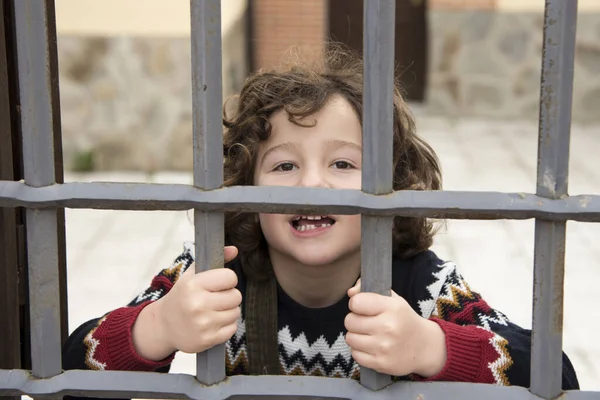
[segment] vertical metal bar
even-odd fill
[[[64,174],[60,98],[58,57],[55,6],[55,0],[46,0],[47,28],[49,60],[50,90],[52,113],[54,147],[55,183],[64,183]],[[59,280],[60,309],[61,317],[61,343],[65,342],[69,335],[68,320],[68,304],[66,246],[65,208],[58,208],[57,212],[58,246]]]
[[[194,186],[208,190],[217,188],[223,185],[222,91],[221,16],[221,5],[219,0],[191,0],[192,87],[193,93],[193,135],[194,157]],[[206,213],[195,210],[195,226],[196,272],[224,267],[224,215],[220,213]],[[197,355],[197,381],[209,385],[225,380],[225,345],[222,344]]]
[[[572,99],[577,13],[577,1],[546,0],[540,102],[537,185],[537,195],[553,199],[557,199],[567,195]],[[531,365],[531,392],[539,397],[550,399],[558,397],[562,389],[562,351],[564,262],[566,231],[566,223],[540,220],[536,220],[535,233],[532,354]]]
[[[363,150],[362,188],[364,192],[378,195],[391,193],[393,189],[393,103],[395,8],[395,0],[364,0],[364,20],[363,43],[364,47],[363,130]],[[391,285],[392,228],[393,218],[362,215],[361,274],[361,291],[390,295]],[[361,384],[374,391],[391,384],[391,377],[367,368],[361,368]]]
[[[17,210],[9,208],[0,208],[0,322],[0,362],[0,369],[15,369],[22,368],[21,357],[21,338],[19,290],[18,257],[20,244],[17,238]],[[14,160],[17,156],[13,152],[14,131],[11,123],[11,109],[14,105],[10,103],[9,89],[14,71],[15,70],[9,67],[6,42],[11,39],[5,33],[5,5],[0,0],[0,180],[17,180],[14,165]],[[0,400],[19,400],[21,396],[0,396]],[[10,19],[10,15],[7,15],[6,20]]]
[[[23,162],[25,183],[35,187],[49,186],[55,183],[55,172],[52,100],[48,36],[47,3],[33,0],[14,1],[21,116],[21,124],[23,144]],[[32,374],[38,377],[47,378],[61,373],[61,336],[58,253],[57,210],[44,210],[28,209],[26,214],[30,305]]]

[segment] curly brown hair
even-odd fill
[[[315,59],[302,54],[290,51],[290,61],[269,70],[261,70],[247,78],[239,95],[233,97],[238,101],[230,117],[224,109],[224,164],[225,186],[252,185],[259,143],[268,139],[271,131],[269,117],[281,108],[288,113],[290,121],[302,126],[300,120],[320,110],[333,95],[341,95],[349,102],[362,122],[363,61],[356,53],[339,44],[329,44],[322,57]],[[424,140],[417,136],[414,120],[401,94],[400,85],[396,82],[394,90],[394,131],[393,136],[394,190],[441,190],[441,169],[435,152]],[[240,213],[227,213],[225,220],[226,242],[238,247],[240,260],[247,277],[255,279],[264,279],[272,275],[266,240],[263,235],[256,214]],[[393,231],[393,252],[395,257],[406,258],[428,249],[432,244],[435,231],[433,222],[424,218],[395,217]]]

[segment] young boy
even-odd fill
[[[227,374],[279,374],[312,375],[359,379],[359,364],[393,376],[397,379],[466,382],[529,386],[531,332],[513,324],[502,313],[491,308],[464,280],[453,263],[440,260],[430,249],[435,231],[431,222],[423,218],[395,218],[393,230],[393,277],[391,297],[360,292],[361,215],[296,215],[233,213],[226,215],[226,268],[194,274],[192,246],[188,244],[173,264],[156,275],[148,288],[129,304],[83,324],[73,332],[64,347],[64,369],[85,369],[167,371],[177,351],[196,353],[226,342]],[[225,185],[301,186],[341,189],[361,189],[362,60],[338,49],[327,55],[321,66],[306,66],[299,63],[250,76],[241,91],[235,114],[224,120]],[[441,172],[435,152],[416,134],[412,117],[396,88],[394,102],[394,190],[441,190]],[[563,389],[579,389],[575,372],[567,357],[563,360]],[[258,352],[257,348],[266,348],[266,354]]]

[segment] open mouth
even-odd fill
[[[313,230],[321,228],[326,228],[331,226],[335,224],[335,220],[333,218],[326,216],[295,216],[290,222],[293,228],[301,232]]]

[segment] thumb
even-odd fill
[[[225,246],[224,249],[224,262],[227,263],[231,261],[236,258],[238,254],[238,250],[237,247],[233,246]]]
[[[351,288],[348,291],[348,296],[351,297],[361,292],[361,279],[359,278],[355,285]],[[400,297],[399,295],[392,290],[391,291],[391,297]]]
[[[238,254],[238,250],[237,247],[233,246],[225,246],[224,249],[224,263],[227,263],[231,261],[236,258]],[[184,276],[191,276],[195,274],[195,262],[193,262],[183,275]]]
[[[360,293],[361,289],[361,279],[359,278],[353,287],[351,287],[348,291],[348,295],[350,298],[359,293]]]

